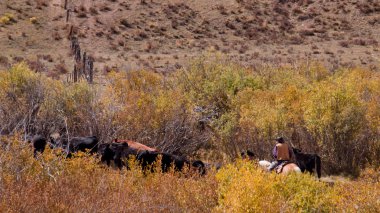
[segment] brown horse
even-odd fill
[[[278,170],[276,167],[276,172],[281,174],[285,174],[285,175],[290,173],[293,172],[297,173],[301,173],[301,169],[294,163],[288,163],[281,168],[283,169]],[[271,164],[270,162],[265,160],[261,160],[260,162],[259,160],[259,166],[260,166],[265,169],[267,169]]]

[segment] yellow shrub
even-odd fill
[[[33,24],[37,24],[38,22],[38,21],[37,17],[32,17],[28,20]]]
[[[0,189],[2,193],[0,197],[0,209],[9,212],[32,212],[51,211],[74,212],[78,210],[91,212],[96,211],[126,212],[139,211],[186,212],[331,212],[380,212],[380,184],[378,170],[367,169],[358,180],[337,181],[334,185],[330,186],[306,174],[284,176],[265,172],[257,167],[257,162],[247,162],[240,160],[233,164],[229,164],[222,168],[217,174],[210,172],[204,177],[192,176],[188,173],[178,174],[172,171],[164,174],[158,172],[150,174],[144,174],[136,162],[128,161],[131,169],[121,171],[101,165],[99,157],[79,152],[69,159],[65,158],[61,151],[47,148],[44,153],[35,159],[30,144],[19,140],[20,135],[0,137]]]
[[[104,97],[101,102],[106,105],[107,108],[112,110],[113,115],[118,118],[113,124],[120,126],[119,134],[125,137],[129,137],[133,138],[137,135],[141,135],[141,132],[154,132],[164,128],[167,123],[179,118],[178,117],[185,105],[182,92],[172,86],[172,83],[159,74],[145,71],[134,71],[126,73],[110,73],[108,77],[110,83],[107,87]]]
[[[15,22],[14,16],[13,14],[5,13],[4,15],[0,17],[0,24],[3,25],[8,25],[12,23],[13,22]]]
[[[237,212],[292,212],[296,211],[303,212],[328,212],[336,210],[336,206],[334,205],[334,201],[337,197],[333,190],[323,183],[317,181],[312,177],[308,175],[300,175],[294,174],[287,176],[277,175],[273,173],[269,174],[256,166],[256,163],[238,161],[235,165],[229,165],[218,172],[216,176],[219,183],[218,193],[220,206],[216,207],[218,211]]]
[[[380,182],[378,181],[379,175],[373,170],[368,170],[358,181],[336,181],[334,185],[329,185],[306,174],[299,175],[293,174],[287,176],[283,176],[265,172],[256,166],[257,161],[253,163],[240,161],[226,166],[216,174],[219,185],[218,190],[219,204],[215,210],[219,212],[323,212],[338,212],[342,211],[351,212],[379,212],[380,208]]]
[[[6,16],[2,16],[1,18],[0,16],[0,24],[1,24],[5,25],[10,23],[10,18]]]
[[[250,70],[227,61],[210,61],[201,59],[194,62],[190,67],[167,76],[147,71],[111,72],[107,78],[105,86],[89,85],[84,82],[69,84],[54,80],[33,72],[23,64],[16,65],[7,72],[0,72],[0,121],[0,128],[5,134],[17,131],[50,133],[54,131],[67,132],[74,136],[93,134],[107,142],[116,137],[133,139],[151,146],[157,146],[186,154],[208,155],[225,159],[234,158],[240,149],[250,148],[260,157],[270,156],[274,136],[281,135],[306,152],[317,152],[322,157],[324,172],[338,174],[344,172],[357,176],[365,164],[380,165],[380,104],[380,74],[373,71],[361,69],[342,69],[332,74],[318,64],[306,66],[273,68],[269,67]]]

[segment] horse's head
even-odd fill
[[[293,152],[296,154],[302,153],[302,150],[297,148],[294,148],[293,146]]]

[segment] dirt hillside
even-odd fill
[[[65,9],[65,0],[1,0],[0,8],[0,69],[21,60],[28,60],[34,69],[46,72],[53,77],[73,70],[73,58],[70,54],[70,42],[68,38],[71,27],[74,35],[78,37],[82,50],[95,58],[95,70],[100,74],[111,69],[127,70],[143,68],[160,72],[167,72],[185,65],[192,58],[207,52],[220,52],[245,66],[254,66],[265,63],[275,64],[290,64],[301,61],[317,60],[324,62],[331,70],[341,66],[367,66],[378,70],[380,58],[379,46],[380,36],[380,2],[375,0],[329,0],[224,0],[214,1],[194,0],[190,1],[168,0],[69,0]],[[67,21],[67,10],[69,10],[69,16]]]

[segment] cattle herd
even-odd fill
[[[124,167],[129,169],[128,163],[130,158],[135,158],[144,171],[153,171],[157,162],[160,162],[160,167],[162,172],[168,172],[172,165],[176,171],[183,171],[185,168],[196,171],[203,176],[206,172],[206,166],[201,160],[191,161],[184,157],[175,155],[170,153],[162,152],[154,148],[149,147],[143,144],[129,140],[121,140],[115,139],[111,142],[107,143],[99,143],[97,136],[77,137],[73,137],[69,139],[65,138],[58,138],[50,137],[49,140],[39,134],[32,137],[27,137],[28,142],[32,143],[34,151],[34,155],[36,158],[38,153],[43,153],[47,144],[50,144],[50,148],[60,148],[64,150],[68,158],[72,157],[72,154],[79,151],[92,153],[93,154],[97,154],[101,156],[101,161],[109,166],[113,162],[115,166],[121,169]]]
[[[77,137],[73,137],[69,139],[60,137],[61,138],[50,137],[48,141],[44,136],[36,135],[31,137],[27,137],[27,141],[33,144],[34,154],[36,158],[38,153],[43,153],[47,144],[49,143],[51,148],[60,148],[65,151],[67,157],[71,157],[73,153],[80,151],[84,152],[88,151],[93,154],[97,154],[101,156],[101,162],[109,166],[113,163],[117,167],[120,169],[125,168],[129,169],[128,160],[132,158],[136,159],[143,171],[153,171],[154,169],[153,165],[160,163],[160,168],[162,172],[168,172],[171,166],[177,171],[181,171],[185,168],[196,171],[201,175],[205,174],[207,168],[214,167],[218,170],[221,166],[221,164],[207,164],[199,160],[192,161],[182,156],[178,156],[170,153],[162,152],[154,148],[149,147],[143,144],[129,140],[123,140],[115,139],[111,142],[107,143],[99,143],[97,136]],[[300,149],[293,148],[297,164],[300,168],[302,172],[308,172],[312,174],[315,170],[319,179],[321,176],[321,158],[316,154],[310,154],[302,153]],[[241,153],[242,159],[254,160],[254,153],[248,150]]]

